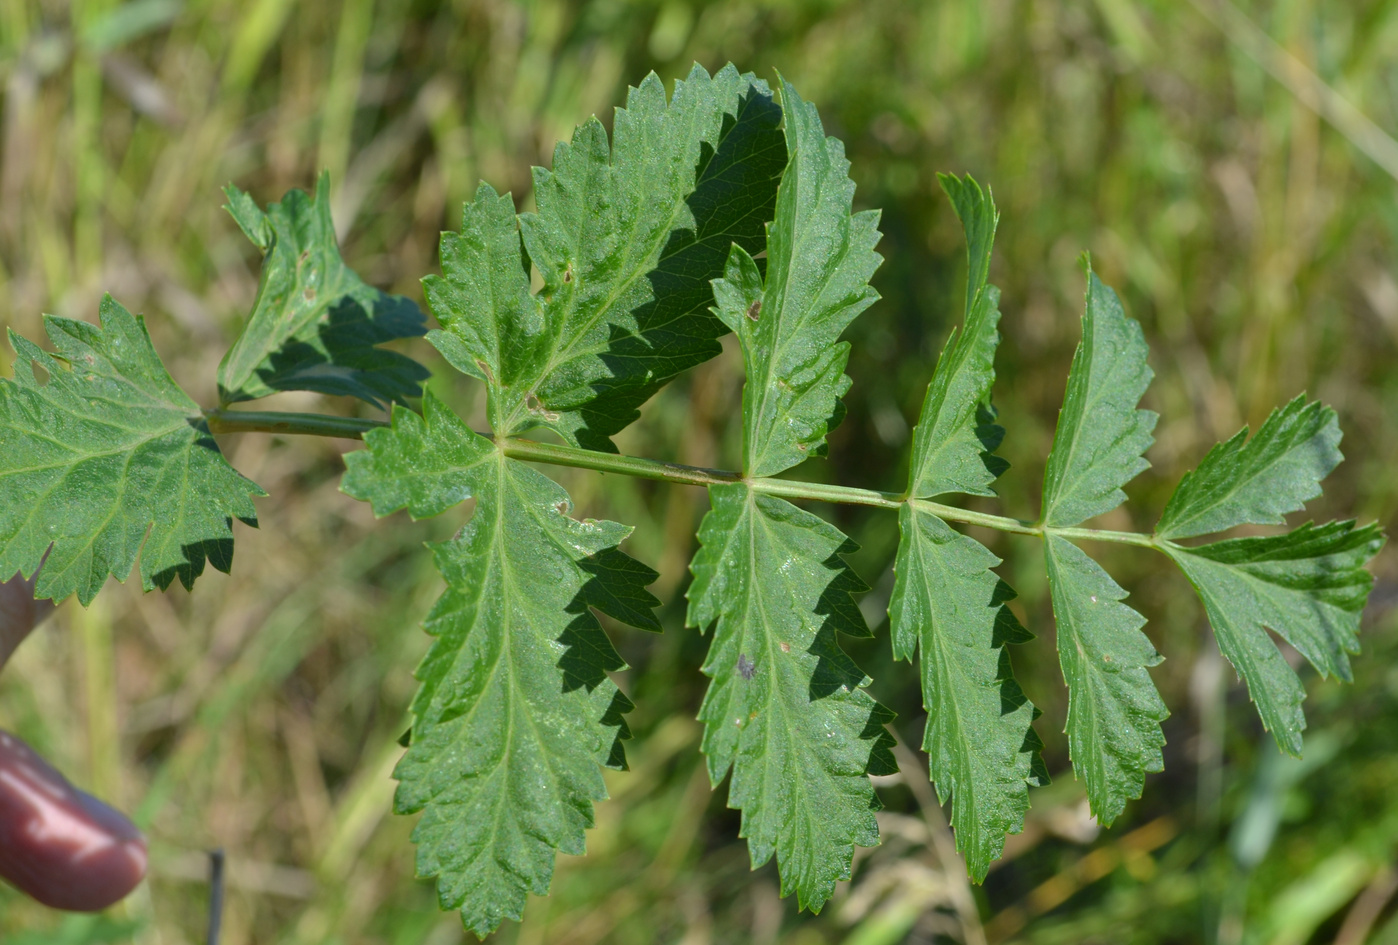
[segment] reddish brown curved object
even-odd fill
[[[0,731],[0,876],[44,905],[66,910],[96,912],[124,898],[143,878],[147,863],[146,843],[137,828],[122,814],[72,785],[19,739]]]

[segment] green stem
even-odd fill
[[[944,519],[969,524],[974,524],[1012,533],[1036,536],[1041,536],[1043,530],[1036,524],[1021,520],[968,510],[942,504],[924,499],[910,499],[914,507],[922,509]]]
[[[389,425],[383,421],[302,413],[237,411],[220,408],[203,411],[212,434],[224,434],[250,432],[308,435],[342,438],[360,439],[365,432]]]
[[[895,494],[845,486],[782,479],[758,478],[750,481],[750,486],[755,492],[787,498],[793,498],[844,504],[862,505],[895,510],[901,506],[902,498]]]
[[[737,473],[684,465],[516,438],[496,438],[496,443],[505,455],[514,459],[607,472],[654,480],[705,487],[715,484],[740,482],[743,478]]]
[[[857,505],[896,510],[905,502],[946,520],[982,526],[1011,533],[1042,537],[1047,532],[1071,539],[1104,541],[1163,549],[1163,544],[1152,536],[1138,533],[1084,528],[1048,528],[1031,522],[954,507],[924,499],[907,499],[903,495],[853,487],[764,477],[748,480],[736,472],[685,465],[511,437],[499,437],[494,440],[504,455],[517,460],[563,466],[699,487],[745,482],[755,492],[784,498]],[[214,434],[253,432],[311,435],[358,439],[371,430],[388,426],[384,421],[296,413],[239,411],[216,409],[203,412]]]
[[[1046,530],[1065,538],[1104,541],[1161,549],[1162,551],[1165,543],[1151,535],[1138,533],[1082,528],[1051,528]]]

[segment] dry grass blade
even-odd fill
[[[1228,0],[1190,0],[1193,6],[1223,32],[1229,41],[1270,74],[1304,105],[1314,111],[1394,179],[1398,181],[1398,142],[1302,62],[1280,45]]]
[[[966,945],[986,945],[986,935],[969,881],[964,860],[955,848],[955,841],[942,809],[935,796],[930,781],[921,775],[927,770],[927,763],[910,749],[902,739],[898,738],[893,749],[903,781],[916,798],[921,816],[926,823],[941,870],[949,885],[949,893],[960,928],[961,940]]]

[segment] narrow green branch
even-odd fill
[[[506,456],[516,459],[620,474],[635,477],[705,487],[714,484],[738,482],[743,478],[737,473],[684,465],[510,437],[496,439],[497,445]]]
[[[746,481],[755,492],[784,498],[864,506],[895,510],[906,501],[945,520],[982,526],[1005,532],[1041,537],[1046,529],[1032,522],[959,508],[924,499],[907,499],[898,494],[846,486],[770,478],[745,479],[737,472],[685,465],[511,437],[499,437],[494,440],[504,455],[518,460],[592,470],[678,484],[706,487],[711,485]],[[359,439],[368,431],[389,425],[382,421],[302,413],[234,411],[222,408],[204,411],[211,431],[216,434],[255,432],[310,435]],[[1082,528],[1056,528],[1049,531],[1068,539],[1104,541],[1159,548],[1163,545],[1152,536],[1138,533]]]
[[[1139,533],[1083,528],[1056,528],[1048,530],[1064,538],[1113,542],[1160,549],[1169,542],[1163,542],[1151,535]]]
[[[1006,532],[1036,536],[1042,536],[1042,529],[1034,523],[1016,519],[968,510],[923,499],[910,499],[913,505],[946,520],[979,525]]]
[[[389,425],[383,421],[303,413],[240,411],[219,408],[203,411],[211,432],[215,434],[225,434],[249,432],[308,435],[328,437],[360,439],[366,431]]]
[[[754,492],[783,497],[844,504],[862,505],[895,510],[902,504],[902,498],[896,494],[858,488],[793,480],[766,478],[759,478],[748,481]]]
[[[968,510],[921,499],[911,499],[914,505],[947,520],[979,525],[1006,532],[1041,537],[1047,532],[1069,539],[1103,541],[1160,549],[1169,544],[1149,534],[1077,527],[1046,527],[1032,522]]]

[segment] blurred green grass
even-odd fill
[[[1176,479],[1214,442],[1304,389],[1338,408],[1347,458],[1312,513],[1394,521],[1398,498],[1398,215],[1394,180],[1252,59],[1246,34],[1202,15],[1215,4],[1120,0],[827,0],[508,2],[501,0],[1,0],[0,323],[36,337],[41,311],[91,319],[104,290],[143,313],[174,374],[202,401],[213,396],[213,369],[256,293],[256,257],[219,206],[230,179],[266,202],[330,169],[346,258],[371,282],[421,298],[416,279],[435,268],[436,239],[481,177],[528,205],[529,173],[589,113],[603,117],[648,70],[672,81],[696,61],[788,76],[848,147],[861,206],[883,208],[881,302],[854,324],[850,416],[832,438],[832,458],[801,475],[896,489],[925,383],[959,305],[963,246],[934,172],[970,172],[993,188],[1003,216],[992,279],[1004,289],[999,403],[1012,467],[992,508],[1030,518],[1078,325],[1081,249],[1145,327],[1158,377],[1146,402],[1163,414],[1148,471],[1108,527],[1147,527]],[[966,885],[917,756],[882,785],[884,846],[861,853],[854,882],[817,918],[779,899],[772,866],[750,874],[735,815],[709,790],[697,752],[703,638],[682,627],[683,595],[703,493],[563,471],[579,510],[637,525],[629,550],[661,572],[664,636],[609,628],[633,668],[619,680],[636,701],[630,772],[612,775],[585,858],[560,857],[554,891],[496,937],[515,943],[894,942],[1397,942],[1398,734],[1398,558],[1385,551],[1353,687],[1312,680],[1308,760],[1280,760],[1214,646],[1186,584],[1157,557],[1112,549],[1105,558],[1169,659],[1153,674],[1169,705],[1167,768],[1111,832],[1087,822],[1060,733],[1065,713],[1040,560],[1034,546],[988,533],[1037,641],[1014,653],[1058,782],[1034,795],[1029,824],[982,889]],[[233,462],[268,489],[260,531],[241,530],[234,573],[164,597],[112,586],[87,613],[69,604],[0,679],[1,719],[84,784],[134,810],[152,837],[152,880],[102,922],[53,916],[0,888],[0,940],[73,942],[133,939],[145,945],[203,941],[205,849],[222,845],[230,857],[225,943],[448,943],[462,940],[459,924],[412,875],[411,821],[390,815],[391,769],[425,638],[416,627],[440,586],[419,543],[448,536],[463,519],[379,521],[335,490],[345,443],[229,437]],[[1398,1],[1253,0],[1239,9],[1283,48],[1391,134],[1398,128]],[[734,465],[741,366],[732,350],[666,389],[622,440],[623,449],[700,465]],[[922,716],[912,667],[892,664],[883,638],[851,646],[908,745],[919,744]],[[891,516],[847,508],[825,510],[858,541],[871,618],[886,604],[896,532]],[[483,423],[470,386],[444,372],[435,389]],[[354,409],[287,394],[291,409]]]

